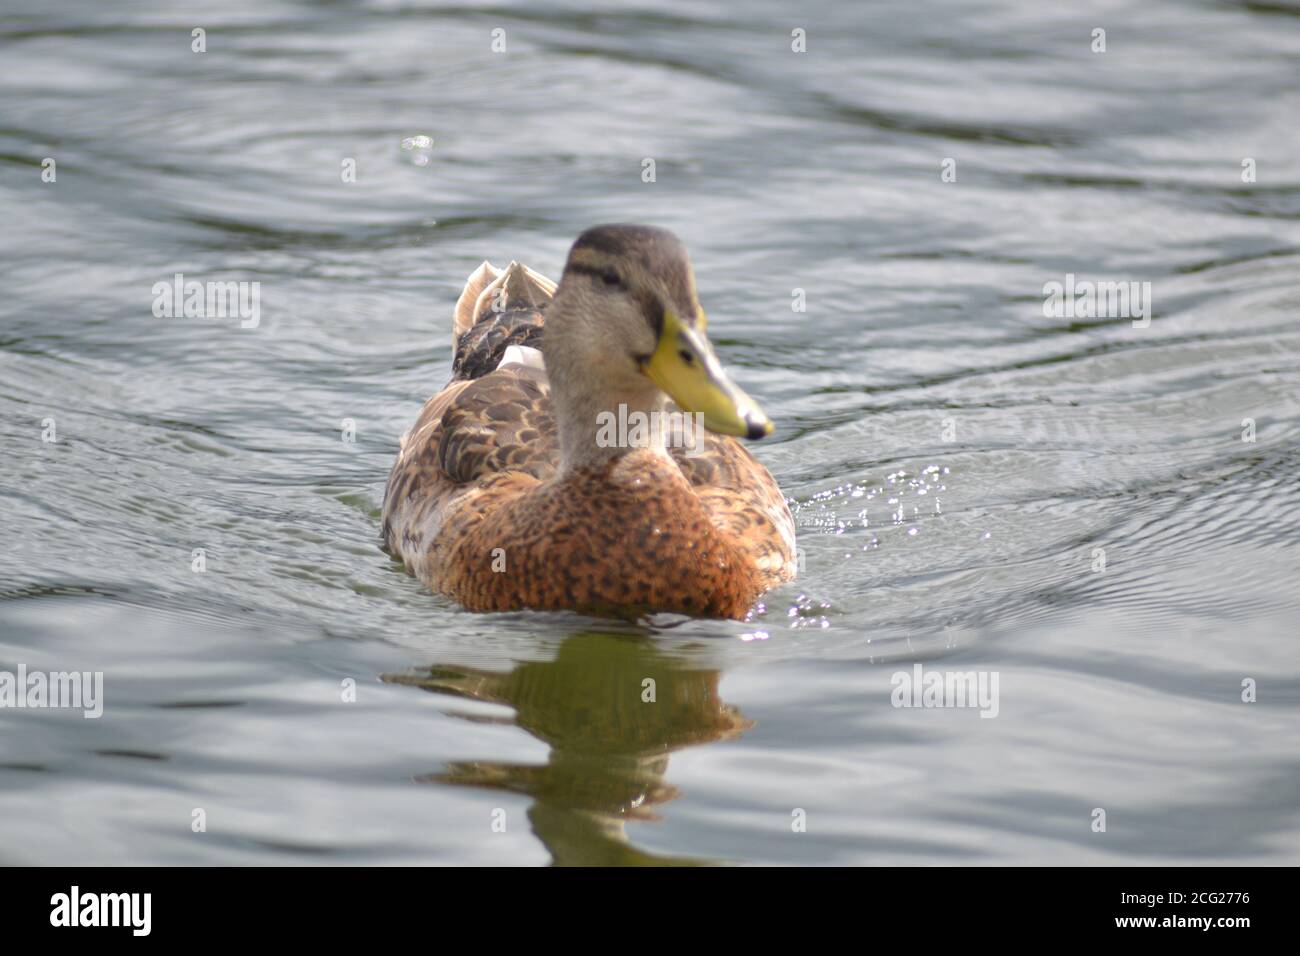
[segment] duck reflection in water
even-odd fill
[[[520,663],[506,673],[435,664],[429,671],[383,676],[387,681],[414,685],[436,693],[507,705],[515,710],[514,723],[551,747],[546,765],[521,765],[491,762],[452,762],[445,771],[419,778],[424,782],[481,787],[528,794],[535,799],[528,812],[533,831],[548,849],[555,865],[628,865],[699,864],[713,861],[653,856],[629,844],[625,822],[658,820],[653,808],[674,799],[679,791],[664,780],[670,752],[681,748],[737,737],[754,724],[718,697],[718,670],[692,669],[688,663],[670,656],[641,636],[582,632],[565,640],[553,661]]]

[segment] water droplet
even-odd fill
[[[411,160],[415,166],[427,166],[431,160],[430,154],[434,144],[433,138],[426,135],[416,135],[402,140],[401,145],[402,151],[412,153]]]

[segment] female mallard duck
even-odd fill
[[[773,427],[757,405],[728,379],[707,339],[692,270],[682,243],[670,232],[645,226],[605,225],[587,230],[572,246],[559,286],[516,262],[500,272],[486,262],[471,276],[455,309],[453,380],[429,401],[405,438],[387,485],[383,513],[385,543],[423,582],[472,610],[565,609],[622,614],[667,611],[741,619],[763,591],[795,575],[794,523],[775,479],[732,436],[763,438]]]

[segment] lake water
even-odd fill
[[[1275,2],[917,3],[692,3],[499,5],[375,2],[80,3],[9,5],[0,28],[0,671],[102,671],[105,711],[0,708],[0,863],[1109,863],[1300,863],[1300,6]],[[554,277],[578,232],[599,221],[643,221],[675,229],[690,248],[719,355],[777,422],[777,434],[752,447],[792,500],[805,572],[740,623],[660,619],[627,626],[568,614],[473,615],[428,592],[380,549],[378,510],[399,437],[450,373],[450,308],[478,262],[520,260]],[[260,282],[259,321],[154,316],[155,283],[187,280]],[[997,679],[994,709],[893,707],[893,688],[916,668]],[[1045,285],[1136,281],[1129,315],[1045,315]]]

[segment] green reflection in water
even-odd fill
[[[629,844],[625,822],[658,820],[653,807],[676,798],[678,790],[664,780],[670,752],[681,748],[737,737],[754,724],[718,697],[718,670],[691,668],[642,637],[584,631],[565,640],[553,661],[520,663],[507,673],[440,665],[412,674],[384,676],[387,681],[416,685],[432,692],[509,705],[515,712],[515,723],[551,747],[546,765],[522,765],[492,762],[452,762],[445,771],[421,777],[421,781],[507,790],[533,796],[528,819],[556,865],[635,865],[700,864],[715,861],[655,856]]]

